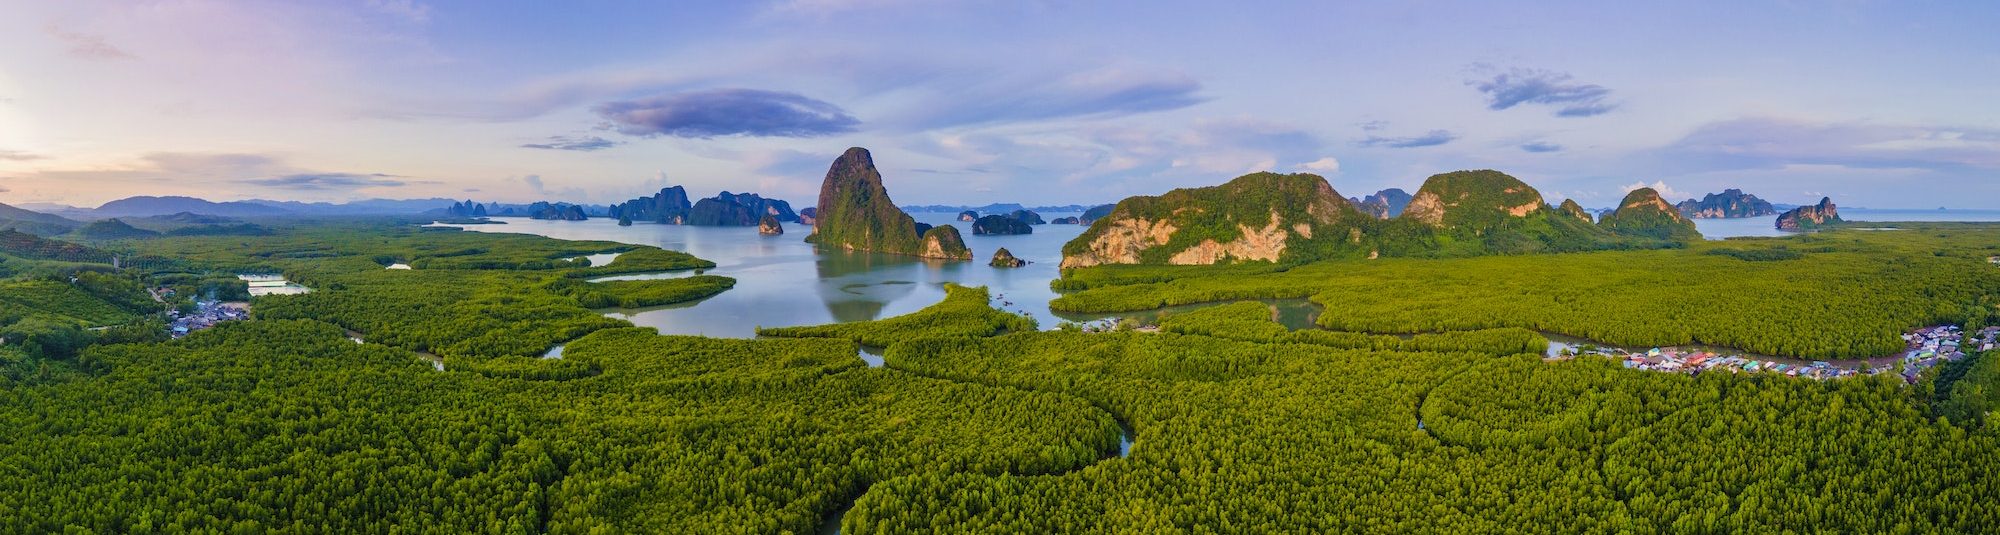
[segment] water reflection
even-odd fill
[[[663,334],[694,334],[722,337],[751,338],[758,326],[788,326],[877,319],[910,313],[943,299],[945,282],[990,287],[997,306],[1032,315],[1047,329],[1064,320],[1048,310],[1047,303],[1056,296],[1047,283],[1057,277],[1062,245],[1082,232],[1084,225],[1035,225],[1034,234],[1017,236],[975,236],[951,214],[913,214],[920,221],[934,225],[955,224],[974,253],[974,261],[943,262],[902,256],[832,250],[823,252],[803,241],[808,227],[787,224],[787,235],[759,236],[754,227],[703,227],[638,223],[625,228],[608,219],[574,222],[503,218],[508,224],[467,226],[468,231],[526,233],[571,240],[601,240],[682,250],[718,264],[707,273],[732,277],[739,281],[733,289],[702,301],[662,307],[608,311],[608,315],[660,330]],[[1032,263],[1022,268],[991,268],[984,262],[999,246]],[[593,280],[621,280],[689,276],[690,270],[672,273],[624,275]],[[1048,219],[1076,214],[1041,214]]]

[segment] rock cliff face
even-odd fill
[[[609,207],[609,217],[669,224],[685,224],[690,207],[689,198],[682,186],[669,187],[650,197],[642,197]]]
[[[956,220],[963,222],[972,222],[977,220],[981,216],[975,211],[968,210],[959,213]]]
[[[1798,231],[1815,229],[1825,225],[1842,222],[1835,205],[1828,197],[1823,197],[1821,201],[1815,205],[1797,207],[1779,216],[1776,221],[1776,229]]]
[[[1012,253],[1003,247],[996,250],[992,258],[988,264],[993,267],[1012,268],[1025,266],[1028,262],[1018,258],[1011,254]]]
[[[1412,195],[1399,188],[1389,188],[1363,198],[1353,198],[1349,199],[1360,211],[1380,219],[1385,219],[1400,216],[1412,199]]]
[[[784,234],[782,225],[776,217],[771,215],[765,215],[760,220],[758,226],[758,231],[760,235],[772,236]]]
[[[798,221],[801,225],[811,226],[816,223],[816,216],[817,208],[813,206],[809,206],[796,213]]]
[[[1692,221],[1682,216],[1678,210],[1664,201],[1653,188],[1638,188],[1628,193],[1617,209],[1603,217],[1599,225],[1615,234],[1678,241],[1699,240],[1700,236]]]
[[[1566,199],[1558,208],[1561,212],[1577,219],[1585,223],[1595,223],[1593,216],[1572,199]]]
[[[1689,199],[1676,205],[1677,211],[1685,217],[1696,219],[1743,218],[1776,215],[1776,211],[1770,203],[1737,189],[1728,189],[1720,193],[1707,194],[1701,200]]]
[[[978,218],[972,225],[972,234],[977,235],[1010,235],[1031,234],[1034,230],[1028,223],[1018,219],[1004,215],[989,215]]]
[[[870,251],[945,259],[971,259],[971,253],[965,246],[956,228],[946,225],[919,232],[917,223],[894,204],[887,193],[869,152],[865,149],[857,147],[849,149],[833,162],[824,180],[814,215],[814,233],[808,239],[822,246],[861,251]]]
[[[535,219],[573,221],[583,221],[588,219],[582,207],[565,203],[552,204],[545,202],[537,202],[529,206],[530,217]]]
[[[1357,221],[1367,219],[1321,177],[1309,174],[1255,173],[1215,187],[1178,189],[1158,197],[1132,197],[1118,203],[1110,213],[1092,223],[1089,230],[1064,246],[1063,269],[1112,264],[1204,264],[1256,260],[1274,261],[1284,258],[1294,243],[1312,240],[1314,236],[1337,237],[1359,232]],[[1182,229],[1202,229],[1183,233]]]

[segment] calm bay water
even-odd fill
[[[2000,222],[2000,210],[1939,210],[1839,208],[1843,220],[1869,222]],[[1715,240],[1737,237],[1755,236],[1759,237],[1792,235],[1796,232],[1779,231],[1775,228],[1776,216],[1733,219],[1695,219],[1696,226],[1706,239]]]
[[[873,320],[910,313],[942,300],[944,283],[989,287],[995,307],[1034,316],[1046,330],[1065,320],[1086,321],[1106,316],[1055,314],[1047,305],[1056,295],[1047,284],[1057,277],[1061,246],[1085,231],[1085,225],[1035,225],[1033,235],[981,236],[970,234],[969,223],[956,221],[953,213],[912,213],[918,221],[935,225],[955,224],[976,256],[974,261],[947,262],[892,255],[819,250],[802,241],[809,228],[791,223],[782,236],[760,236],[754,227],[717,227],[643,224],[621,227],[608,218],[577,222],[498,218],[508,224],[465,226],[468,231],[536,234],[561,239],[610,241],[684,251],[719,264],[707,273],[737,278],[737,287],[702,301],[653,308],[608,310],[606,314],[667,333],[745,338],[754,336],[755,328]],[[1846,209],[1842,217],[1857,221],[2000,221],[2000,210],[1882,210]],[[1738,236],[1780,236],[1790,234],[1773,229],[1775,217],[1696,220],[1698,228],[1709,240]],[[1272,302],[1280,320],[1297,328],[1311,325],[1312,306],[1301,300]],[[1022,268],[992,268],[985,263],[999,246],[1032,263]],[[609,277],[603,280],[688,276],[694,272]],[[1077,215],[1072,213],[1047,213],[1045,219]],[[593,261],[605,261],[611,255],[593,255]]]
[[[561,239],[611,241],[685,251],[718,264],[706,273],[733,277],[738,281],[734,289],[701,301],[644,309],[607,310],[609,315],[670,334],[693,334],[720,337],[753,337],[755,328],[872,320],[910,313],[942,300],[944,283],[989,287],[996,308],[1033,315],[1046,329],[1065,319],[1047,309],[1055,294],[1047,284],[1057,277],[1061,246],[1083,232],[1085,225],[1035,225],[1033,234],[1012,236],[972,236],[969,223],[956,221],[953,213],[912,213],[918,221],[935,225],[955,224],[976,256],[974,261],[945,262],[894,255],[819,250],[803,241],[810,228],[787,223],[784,236],[760,236],[754,227],[719,227],[643,224],[621,227],[608,218],[577,222],[494,217],[508,224],[464,226],[468,231],[534,234]],[[992,268],[985,263],[1000,246],[1031,264],[1020,268]],[[1074,213],[1044,213],[1044,219],[1079,215]],[[1066,316],[1071,319],[1090,319],[1094,316]],[[692,271],[665,275],[686,276]]]

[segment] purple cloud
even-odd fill
[[[551,136],[547,143],[533,143],[518,145],[522,148],[553,150],[582,151],[595,151],[613,147],[623,143],[594,136],[583,137]]]
[[[1354,142],[1355,147],[1415,148],[1442,145],[1458,139],[1458,135],[1446,130],[1433,130],[1421,135],[1404,137],[1390,137],[1371,135]]]
[[[618,132],[636,136],[667,136],[691,138],[708,138],[720,136],[779,137],[818,137],[855,131],[860,122],[836,105],[794,93],[747,89],[717,89],[667,95],[635,100],[607,102],[593,109]]]
[[[1465,82],[1487,96],[1489,110],[1503,110],[1524,104],[1533,104],[1559,106],[1555,114],[1560,117],[1585,117],[1599,115],[1616,109],[1616,104],[1605,102],[1612,90],[1599,85],[1575,82],[1570,74],[1548,70],[1516,68],[1484,80],[1470,80]]]
[[[322,173],[302,173],[275,177],[243,180],[238,182],[253,185],[283,189],[306,191],[321,191],[381,187],[394,187],[406,185],[406,181],[398,180],[394,175],[380,174]]]
[[[1561,145],[1546,141],[1532,141],[1518,146],[1522,151],[1533,153],[1541,153],[1558,152],[1565,148]]]

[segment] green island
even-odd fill
[[[2000,364],[1985,351],[1926,370],[1913,385],[1891,373],[1822,381],[1758,373],[1654,373],[1601,358],[1548,358],[1550,332],[1630,345],[1712,344],[1799,358],[1878,358],[1904,348],[1901,333],[1936,324],[1977,332],[1991,323],[2000,289],[2000,225],[1896,223],[1894,232],[1829,229],[1814,234],[1569,253],[1084,267],[1064,270],[1057,309],[1116,313],[1215,302],[1144,325],[1101,330],[1055,325],[995,309],[985,288],[949,286],[943,301],[910,315],[836,325],[760,328],[758,340],[662,335],[603,315],[599,309],[693,301],[730,290],[735,280],[714,275],[597,282],[606,275],[711,269],[715,263],[659,248],[357,220],[272,226],[257,235],[167,235],[74,242],[6,234],[0,320],[0,422],[16,431],[0,442],[0,464],[16,484],[0,489],[0,525],[21,532],[436,532],[951,533],[1094,532],[1979,532],[2000,524],[1987,499],[2000,494],[2000,428],[1985,425],[2000,396]],[[205,305],[195,295],[245,301],[251,318],[169,337],[162,323]],[[1313,330],[1277,324],[1267,298],[1309,298],[1320,310]],[[242,273],[278,275],[311,291],[292,295],[246,295]],[[868,366],[857,354],[878,347],[885,366]],[[619,253],[603,267],[579,257]]]

